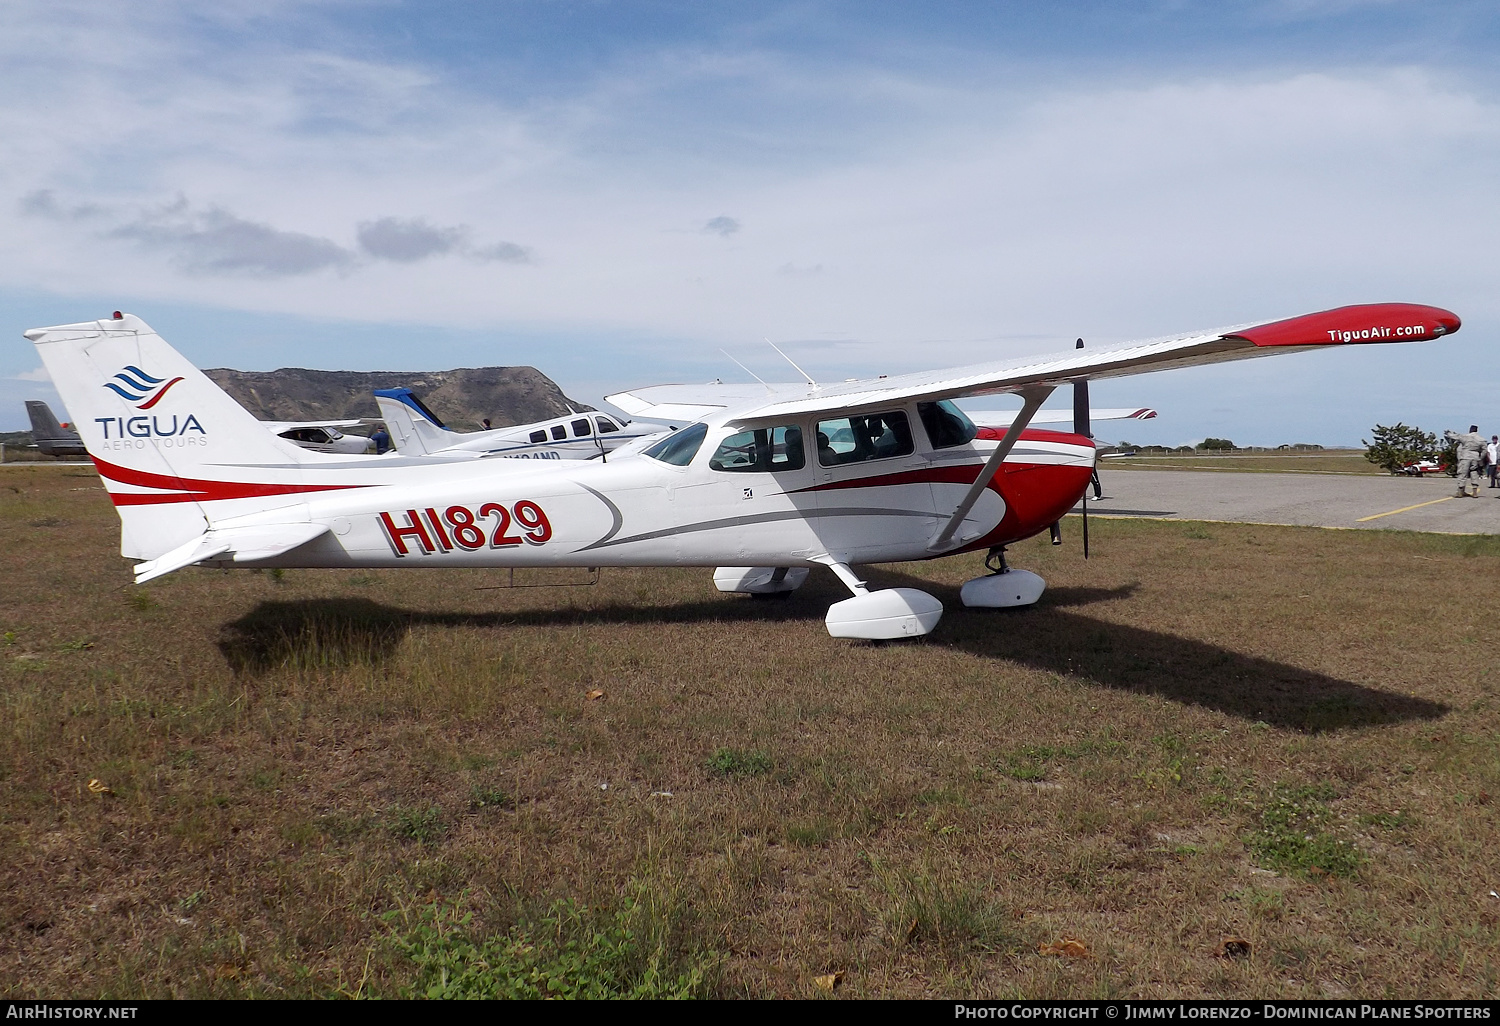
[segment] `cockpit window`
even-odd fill
[[[614,432],[620,430],[614,422],[607,418],[602,416],[597,418],[597,423],[598,429],[601,433],[608,432]]]
[[[805,463],[801,429],[795,425],[746,431],[729,436],[718,447],[709,463],[710,469],[733,472],[776,472],[802,469]]]
[[[937,449],[952,447],[967,444],[977,436],[977,428],[961,410],[948,400],[918,403],[918,412],[928,436],[932,448]]]
[[[907,455],[915,451],[907,415],[902,410],[817,422],[817,445],[820,464],[825,467]]]
[[[676,432],[643,451],[645,455],[675,466],[686,466],[690,464],[706,437],[707,425],[698,423]]]

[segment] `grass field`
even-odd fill
[[[0,470],[0,986],[4,997],[517,995],[772,996],[1494,996],[1500,977],[1500,730],[1495,611],[1500,609],[1500,539],[1099,519],[1087,564],[1075,544],[1023,543],[1011,557],[1051,582],[1038,608],[1000,613],[962,610],[956,586],[982,569],[978,555],[868,571],[873,582],[927,587],[949,610],[926,640],[873,646],[830,640],[821,616],[843,590],[821,571],[786,602],[717,595],[705,570],[605,571],[597,587],[491,591],[485,572],[184,571],[136,589],[118,552],[118,520],[86,468],[23,467]]]
[[[1110,458],[1103,463],[1112,469],[1191,470],[1292,473],[1386,475],[1386,471],[1365,459],[1363,450],[1326,450],[1314,452],[1239,452],[1216,454],[1173,455],[1142,454],[1132,457]]]

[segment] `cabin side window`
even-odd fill
[[[686,466],[690,464],[707,436],[707,426],[699,423],[680,430],[644,450],[645,455],[675,466]]]
[[[555,440],[565,440],[567,436],[567,431],[565,425],[556,425],[551,428],[551,437]]]
[[[801,429],[796,425],[745,431],[729,436],[718,447],[709,463],[710,469],[731,472],[778,472],[802,469],[806,465]]]
[[[575,437],[588,437],[592,435],[592,432],[589,420],[587,418],[571,421],[572,430]]]
[[[547,434],[545,430],[538,430],[530,432],[529,441],[532,443],[541,443],[547,441]]]
[[[825,467],[910,455],[915,450],[907,415],[900,410],[818,422],[816,435],[819,463]]]

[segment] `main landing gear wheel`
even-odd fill
[[[762,596],[776,595],[785,596],[799,588],[806,580],[810,572],[807,567],[717,567],[713,579],[716,588],[721,592],[740,593]]]
[[[967,608],[1013,608],[1033,605],[1039,600],[1046,587],[1045,580],[1033,572],[1011,568],[1006,564],[1003,548],[992,549],[985,563],[993,572],[988,575],[965,582],[960,591],[960,599]]]
[[[832,637],[874,641],[895,640],[925,635],[935,627],[943,612],[942,603],[935,597],[917,589],[903,588],[887,589],[871,592],[844,561],[827,563],[855,597],[831,605],[825,618],[825,626]]]

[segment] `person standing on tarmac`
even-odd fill
[[[1492,439],[1486,448],[1488,460],[1487,471],[1489,482],[1488,487],[1493,488],[1497,487],[1497,465],[1500,465],[1500,435],[1492,435]]]
[[[1444,432],[1444,439],[1457,442],[1457,462],[1456,473],[1458,489],[1456,497],[1478,497],[1478,478],[1481,473],[1484,460],[1486,443],[1479,431],[1477,425],[1471,425],[1467,433],[1460,434],[1449,430]]]

